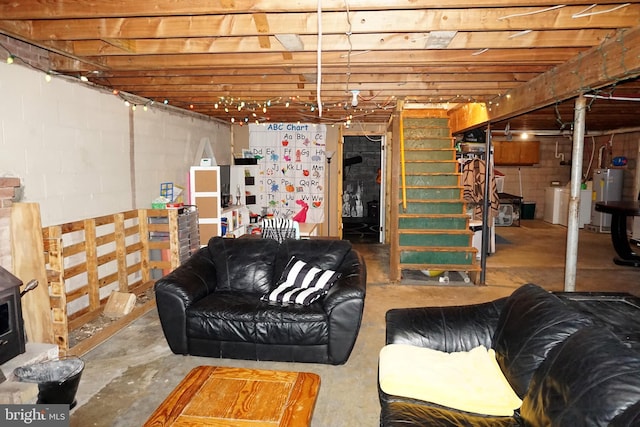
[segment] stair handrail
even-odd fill
[[[406,189],[406,181],[405,160],[404,137],[404,131],[403,116],[401,113],[400,118],[400,131],[399,129],[400,137],[400,147],[401,177],[402,199],[402,207],[405,212],[407,208]]]

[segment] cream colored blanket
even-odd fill
[[[480,414],[499,416],[512,416],[515,410],[520,407],[522,402],[515,393],[504,376],[496,360],[494,350],[480,346],[466,352],[447,353],[411,345],[391,344],[382,348],[379,361],[379,379],[381,389],[388,394],[418,399],[459,410]]]

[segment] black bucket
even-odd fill
[[[46,361],[16,368],[13,373],[20,381],[24,382],[37,383],[39,391],[37,404],[69,404],[71,409],[76,405],[75,397],[84,367],[84,363],[80,358],[74,357],[68,357],[59,359]]]

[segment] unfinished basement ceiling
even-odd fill
[[[108,88],[135,105],[165,103],[234,123],[294,122],[343,123],[387,123],[399,103],[454,108],[467,103],[486,103],[490,120],[501,126],[509,119],[511,128],[565,129],[573,119],[573,99],[580,91],[601,96],[590,101],[586,130],[601,130],[638,126],[640,102],[603,99],[607,97],[640,98],[639,69],[640,2],[612,1],[597,4],[581,1],[522,0],[507,2],[492,0],[387,1],[365,0],[301,0],[293,2],[278,0],[201,0],[178,2],[170,0],[68,1],[23,0],[0,3],[0,33],[46,50],[51,68],[41,71],[87,78],[90,83]],[[20,53],[0,44],[0,53],[20,58]],[[513,92],[517,105],[504,106],[506,97]],[[521,96],[528,93],[542,93],[538,96]]]

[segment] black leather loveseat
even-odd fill
[[[640,426],[640,299],[626,294],[586,293],[550,293],[529,283],[517,289],[511,296],[486,303],[465,306],[394,309],[386,313],[386,344],[406,344],[450,353],[465,352],[481,345],[493,350],[500,369],[523,404],[508,416],[490,416],[463,411],[413,398],[385,393],[379,385],[381,409],[380,426],[484,426],[488,427],[521,426],[556,426],[561,427],[598,426]]]
[[[344,364],[352,351],[361,324],[366,288],[366,267],[362,257],[347,241],[333,239],[287,240],[281,243],[271,239],[247,238],[230,239],[212,238],[207,246],[201,249],[182,265],[156,282],[155,291],[158,312],[164,334],[173,353],[225,358]],[[322,297],[307,305],[264,301],[264,297],[274,290],[292,257],[323,270],[331,270],[338,273],[339,278]]]

